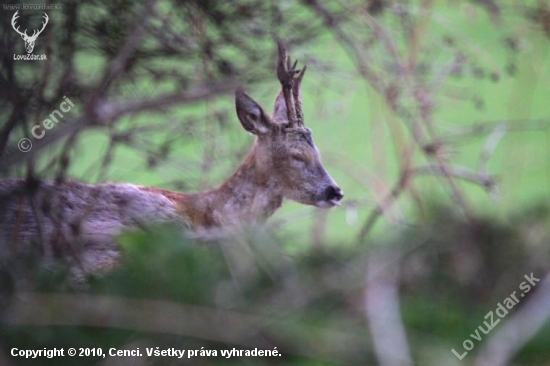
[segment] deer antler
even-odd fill
[[[32,39],[38,37],[42,32],[45,28],[49,20],[48,14],[44,13],[44,17],[45,21],[43,22],[42,23],[42,28],[38,31],[39,30],[34,30],[33,35],[29,37],[26,32],[27,30],[26,28],[24,32],[19,31],[19,26],[16,27],[16,21],[19,17],[18,13],[18,9],[13,16],[11,24],[14,30],[26,39]]]
[[[44,15],[45,22],[42,22],[42,27],[39,31],[35,30],[32,35],[31,38],[34,37],[38,37],[38,35],[42,33],[42,32],[45,28],[48,22],[49,18],[47,14],[45,12]]]
[[[287,116],[290,127],[297,125],[303,125],[304,121],[304,117],[302,108],[300,88],[301,82],[306,70],[306,66],[301,70],[296,70],[297,61],[292,65],[285,46],[281,41],[277,41],[278,49],[277,76],[280,82],[287,109]]]
[[[19,27],[18,25],[16,29],[16,20],[19,16],[18,15],[18,9],[13,16],[11,24],[13,28],[16,32],[22,36],[28,37],[28,35],[26,33],[27,30],[24,32],[19,31]]]
[[[304,66],[298,74],[298,76],[294,80],[293,89],[293,95],[296,109],[297,121],[299,125],[304,125],[304,115],[302,107],[301,90],[300,91],[301,82],[307,68],[304,64]]]

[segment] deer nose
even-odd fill
[[[329,186],[326,191],[326,200],[329,201],[336,200],[334,201],[339,201],[344,197],[344,193],[339,187],[335,186]]]

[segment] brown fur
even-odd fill
[[[319,207],[332,207],[342,197],[341,192],[322,165],[319,153],[313,143],[310,130],[301,125],[290,124],[285,120],[286,112],[285,102],[281,94],[276,98],[274,120],[254,100],[240,90],[236,94],[236,110],[241,123],[246,130],[257,136],[251,151],[232,176],[214,190],[188,194],[179,193],[157,188],[111,183],[93,185],[72,181],[59,183],[44,181],[36,184],[16,179],[0,180],[0,247],[4,248],[0,256],[0,267],[11,259],[5,248],[11,248],[11,252],[24,252],[38,246],[46,262],[68,257],[75,278],[83,278],[90,273],[103,272],[118,264],[120,257],[115,237],[123,231],[151,224],[171,222],[196,231],[262,222],[274,213],[281,205],[284,198]]]

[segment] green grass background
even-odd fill
[[[549,96],[550,86],[550,39],[536,24],[526,28],[524,20],[507,19],[503,24],[518,26],[510,29],[500,26],[483,11],[466,2],[456,6],[438,5],[427,19],[428,25],[420,43],[435,46],[419,56],[431,62],[435,70],[449,62],[453,54],[443,40],[450,36],[485,73],[484,78],[476,78],[470,65],[464,68],[462,77],[450,77],[435,94],[434,122],[441,135],[475,123],[508,121],[513,128],[525,120],[550,120]],[[356,76],[353,64],[338,42],[329,33],[303,48],[292,50],[293,56],[300,60],[312,56],[331,66],[334,71],[326,71],[321,64],[310,64],[304,84],[304,101],[307,125],[314,130],[314,139],[322,154],[325,166],[346,193],[345,201],[358,201],[357,209],[334,208],[328,216],[327,235],[329,242],[346,242],[354,237],[367,216],[381,197],[380,187],[392,187],[397,178],[399,164],[388,121],[395,119],[397,125],[402,124],[388,109],[381,97],[360,78]],[[227,128],[220,128],[218,124],[206,117],[214,110],[233,110],[233,97],[229,95],[220,99],[176,108],[166,117],[152,113],[126,118],[117,128],[122,129],[137,125],[158,126],[158,130],[142,134],[141,149],[117,147],[105,178],[114,181],[156,186],[172,189],[171,181],[182,180],[193,190],[215,187],[237,167],[238,159],[228,157],[228,152],[245,151],[254,139],[242,129],[235,114],[231,112]],[[473,209],[493,215],[502,216],[508,211],[549,198],[550,168],[550,128],[539,130],[510,130],[498,146],[489,163],[489,172],[497,177],[500,194],[496,200],[479,187],[466,183],[459,183]],[[108,137],[103,129],[84,133],[72,158],[71,175],[84,181],[97,182],[99,165],[108,145]],[[320,210],[289,202],[275,215],[275,219],[293,218],[283,227],[297,238],[296,242],[306,242],[311,233],[313,220]],[[452,163],[476,169],[478,156],[489,134],[480,134],[474,137],[455,139],[448,148]],[[430,199],[452,203],[451,197],[438,178],[418,177],[414,184],[416,189]],[[167,160],[150,169],[142,152],[168,136],[177,140]],[[272,79],[253,86],[243,85],[269,112],[279,87],[274,75]],[[143,77],[136,85],[125,89],[123,95],[115,96],[124,99],[175,89],[177,85],[167,83],[160,86]],[[95,55],[81,54],[77,62],[80,74],[92,82],[104,65]],[[400,198],[397,207],[406,221],[415,221],[409,198]],[[508,34],[519,34],[520,52],[510,53],[502,44]],[[200,122],[194,131],[179,128],[188,116],[193,116]],[[214,160],[206,169],[201,162],[206,150],[213,152]],[[377,232],[383,232],[394,225],[385,221],[377,225]],[[516,68],[513,76],[507,72],[511,63]],[[426,162],[418,157],[414,160],[419,164]],[[492,73],[497,76],[495,80],[487,76]]]

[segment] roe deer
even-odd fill
[[[284,45],[279,44],[279,58],[277,64],[277,75],[282,87],[275,101],[273,116],[269,117],[261,106],[240,88],[235,92],[236,112],[242,126],[257,137],[248,155],[235,172],[219,188],[204,192],[185,194],[149,187],[111,183],[91,185],[73,181],[56,182],[48,181],[31,182],[17,179],[0,180],[0,245],[5,249],[20,251],[29,250],[33,244],[41,244],[42,255],[53,260],[63,257],[70,260],[72,273],[78,277],[107,271],[119,262],[120,254],[116,244],[116,235],[126,229],[152,223],[173,222],[180,223],[192,230],[208,229],[265,220],[280,207],[283,199],[287,198],[304,204],[327,208],[338,205],[344,194],[321,164],[319,153],[313,142],[310,129],[305,127],[299,87],[306,69],[296,70],[296,62],[292,67]],[[0,267],[6,257],[0,251]]]

